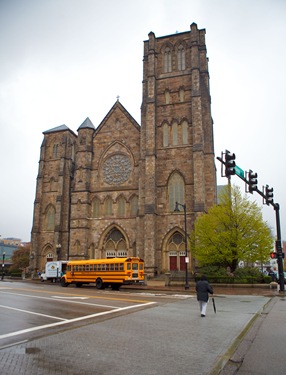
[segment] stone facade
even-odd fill
[[[187,233],[191,232],[196,217],[207,210],[216,200],[216,176],[214,156],[213,125],[211,115],[211,102],[209,86],[208,60],[206,55],[205,30],[200,30],[193,22],[190,31],[157,38],[152,31],[144,44],[143,75],[143,100],[141,110],[141,127],[118,100],[96,129],[88,117],[78,129],[76,135],[64,125],[44,132],[44,138],[41,148],[32,233],[31,266],[35,269],[42,269],[47,259],[69,259],[102,258],[116,256],[138,256],[144,259],[147,273],[151,275],[168,271],[185,270],[185,217]],[[194,261],[188,248],[190,271],[194,266]],[[178,201],[181,212],[173,212]]]

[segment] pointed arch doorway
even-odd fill
[[[167,244],[167,251],[169,255],[169,270],[172,271],[185,271],[186,267],[185,258],[186,255],[185,250],[185,243],[184,236],[180,232],[176,231],[170,238]]]
[[[103,245],[103,252],[104,257],[108,258],[119,257],[127,257],[128,255],[128,248],[126,239],[122,232],[116,227],[113,227],[107,234],[105,237]]]

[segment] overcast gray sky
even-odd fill
[[[286,50],[286,0],[278,0],[100,0],[0,0],[0,173],[1,177],[0,198],[0,236],[5,237],[17,237],[29,242],[31,232],[36,183],[43,131],[64,124],[75,132],[88,116],[96,128],[116,101],[116,96],[120,95],[120,101],[133,117],[140,123],[140,109],[142,97],[143,60],[143,41],[148,39],[148,32],[153,31],[157,37],[189,30],[191,23],[196,22],[199,28],[205,28],[209,67],[216,157],[226,148],[236,154],[237,165],[246,170],[251,169],[258,173],[259,188],[266,184],[274,188],[274,198],[280,205],[282,238],[286,240],[286,205],[284,160],[286,108],[285,99],[286,77],[285,72]],[[276,232],[275,212],[272,207],[264,206],[263,211],[264,218]],[[220,177],[220,163],[217,162],[218,184],[225,184],[227,180]],[[231,180],[244,190],[244,184],[237,176]],[[257,193],[252,197],[262,206],[262,199]]]

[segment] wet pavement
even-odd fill
[[[146,375],[179,375],[183,374],[200,375],[233,374],[239,370],[241,375],[248,374],[281,374],[269,370],[271,366],[264,367],[265,372],[248,372],[257,370],[251,366],[254,357],[254,363],[259,363],[260,350],[254,348],[255,341],[258,346],[267,338],[270,347],[277,340],[270,332],[277,333],[277,328],[271,328],[272,321],[284,312],[285,298],[275,290],[268,288],[215,287],[216,314],[209,303],[206,318],[201,318],[192,284],[186,292],[183,286],[167,287],[150,282],[148,286],[140,287],[141,292],[155,293],[159,292],[186,295],[172,302],[81,327],[60,332],[0,350],[1,375],[17,374],[44,375],[116,375],[120,374],[131,375],[139,374]],[[286,329],[281,325],[280,334],[281,342],[286,336]],[[247,334],[256,326],[256,332],[251,334],[251,339],[247,339]],[[271,352],[267,358],[272,365]],[[130,290],[136,294],[139,290]],[[253,353],[249,358],[247,353]],[[248,347],[242,351],[241,347]],[[242,354],[238,354],[239,349]]]

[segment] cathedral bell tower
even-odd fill
[[[205,30],[199,30],[194,22],[190,31],[157,38],[153,32],[149,32],[149,39],[144,42],[143,85],[143,100],[141,110],[141,174],[140,195],[141,231],[146,234],[141,244],[144,248],[146,265],[150,272],[156,274],[157,270],[170,270],[170,257],[174,252],[168,244],[177,232],[184,237],[184,214],[174,212],[176,202],[186,205],[187,223],[187,232],[190,233],[197,215],[206,211],[215,202],[216,194],[216,176],[215,171],[212,120],[210,105],[211,101],[209,89],[208,59],[206,55]],[[185,254],[178,251],[178,258],[173,269],[183,270],[185,266],[180,258]]]

